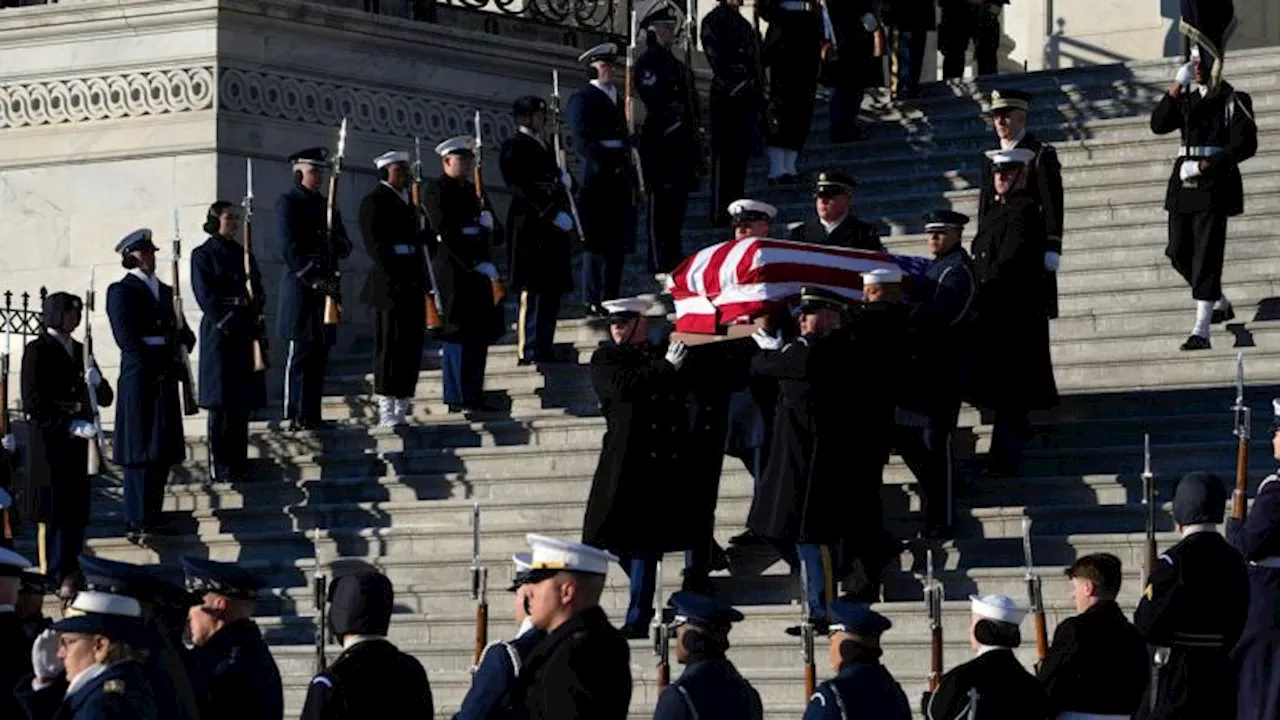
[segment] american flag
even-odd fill
[[[685,259],[673,273],[671,293],[676,304],[676,331],[712,334],[722,327],[749,321],[774,305],[797,297],[804,286],[820,286],[854,300],[861,300],[861,273],[880,268],[900,268],[908,277],[922,275],[929,261],[924,258],[756,237],[726,241],[705,248]]]

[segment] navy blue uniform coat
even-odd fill
[[[323,195],[297,185],[280,196],[275,205],[276,233],[283,262],[277,316],[277,334],[281,340],[319,342],[331,340],[323,323],[324,292],[314,285],[326,279],[326,260],[332,251],[334,263],[350,255],[352,246],[343,225],[340,212],[335,207],[333,247],[330,251],[326,222],[327,198]]]
[[[879,720],[909,720],[913,717],[907,697],[899,684],[877,659],[864,656],[857,661],[844,663],[835,677],[820,684],[807,705],[803,720],[852,720],[863,717]]]
[[[229,720],[280,720],[283,715],[283,692],[280,674],[273,658],[256,624],[246,618],[226,625],[204,644],[193,649],[190,656],[195,676],[203,685],[197,692],[201,695],[200,718],[225,718]]]
[[[588,85],[573,93],[567,102],[565,119],[572,137],[574,152],[579,157],[581,177],[577,199],[584,233],[584,246],[590,252],[603,252],[622,242],[624,253],[631,250],[632,238],[623,238],[624,214],[631,205],[636,179],[631,163],[628,134],[623,104],[622,90],[618,87],[618,102],[614,103],[600,88]],[[621,141],[621,147],[605,147],[611,141]]]
[[[70,697],[65,696],[68,682],[64,679],[38,691],[31,690],[31,675],[20,682],[14,694],[30,720],[166,720],[159,717],[142,667],[138,662],[130,660],[110,665],[100,674],[81,687]]]
[[[203,315],[200,325],[199,405],[206,408],[255,409],[265,404],[265,373],[253,369],[252,344],[258,333],[264,293],[256,261],[252,256],[250,267],[253,286],[254,303],[247,298],[243,246],[229,238],[210,237],[191,253],[191,288]]]
[[[518,130],[501,145],[499,164],[503,178],[512,195],[506,225],[512,287],[542,293],[566,293],[573,288],[571,268],[571,235],[552,224],[559,212],[569,212],[566,191],[560,181],[560,173],[553,151],[543,141]]]
[[[469,689],[457,713],[453,716],[453,720],[483,720],[501,717],[524,661],[535,647],[546,637],[546,632],[532,626],[528,631],[508,642],[494,642],[487,646],[483,652]]]
[[[632,689],[628,643],[619,631],[611,625],[601,608],[595,607],[579,613],[548,634],[530,653],[517,681],[512,697],[513,717],[531,720],[623,720],[627,719]]]
[[[655,707],[654,720],[763,720],[762,704],[759,694],[726,657],[695,658],[691,657],[679,678],[662,691]]]
[[[1226,530],[1228,540],[1249,562],[1247,569],[1250,587],[1249,609],[1243,632],[1232,654],[1232,660],[1239,677],[1236,720],[1280,717],[1280,568],[1256,563],[1280,556],[1280,480],[1273,474],[1262,482],[1245,521],[1228,520]]]

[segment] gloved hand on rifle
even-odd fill
[[[102,376],[98,368],[95,365],[94,367],[90,367],[86,373],[86,381],[90,388],[96,388],[103,380]]]
[[[495,225],[493,214],[488,210],[482,210],[479,215],[478,220],[478,224],[485,228],[487,230],[493,230]]]
[[[98,428],[94,423],[82,420],[72,420],[69,431],[72,436],[81,439],[93,439],[98,433]]]
[[[677,341],[670,344],[665,356],[665,360],[671,364],[676,370],[680,369],[687,356],[688,350],[687,346],[681,342]]]
[[[11,433],[3,436],[0,440],[0,446],[7,452],[12,453],[16,451],[18,446],[18,442],[16,436]]]
[[[1185,181],[1199,177],[1202,173],[1200,166],[1200,161],[1193,158],[1184,161],[1179,168],[1179,175],[1181,180]]]
[[[573,218],[567,213],[563,211],[559,211],[553,220],[553,224],[559,229],[564,232],[571,232],[574,228]]]
[[[568,191],[572,191],[573,177],[565,168],[560,170],[559,180],[562,186]]]
[[[499,276],[496,267],[491,263],[485,262],[477,265],[474,269],[477,272],[488,277],[490,281],[497,280]]]

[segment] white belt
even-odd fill
[[[480,235],[481,229],[478,225],[469,225],[461,228],[460,233],[465,236],[476,236]]]
[[[1273,556],[1260,559],[1260,560],[1250,562],[1251,565],[1274,569],[1280,569],[1280,556]]]
[[[1127,720],[1131,716],[1120,714],[1107,714],[1069,711],[1063,711],[1056,716],[1056,720]]]
[[[602,140],[598,143],[603,147],[609,149],[620,149],[625,146],[622,140],[614,139]]]
[[[145,336],[141,338],[143,344],[151,346],[162,346],[167,344],[167,338],[164,336]]]
[[[1184,146],[1179,148],[1178,157],[1210,157],[1224,152],[1223,148],[1215,146]]]
[[[803,0],[784,0],[777,5],[780,10],[791,11],[807,11],[811,9],[810,3]]]
[[[407,244],[397,244],[392,247],[395,255],[409,255],[414,253],[414,246]]]

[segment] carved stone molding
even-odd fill
[[[212,108],[214,101],[214,75],[211,66],[203,66],[159,71],[121,73],[80,78],[9,83],[0,83],[0,128],[16,128],[196,111]]]
[[[475,110],[481,109],[482,132],[486,145],[499,143],[515,131],[513,120],[508,112],[497,113],[471,105],[394,92],[319,82],[298,77],[226,67],[222,67],[219,81],[219,105],[222,110],[334,127],[345,117],[353,130],[402,137],[418,136],[428,141],[438,141],[452,136],[472,133]]]

